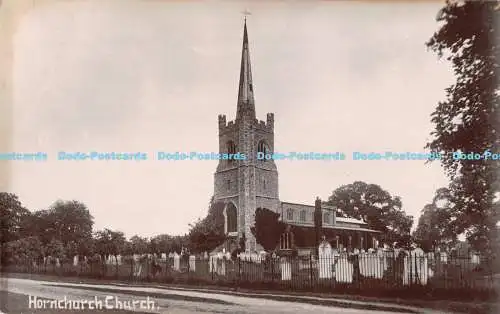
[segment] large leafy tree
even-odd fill
[[[131,253],[134,254],[144,254],[148,253],[148,239],[144,237],[141,237],[137,235],[134,236],[130,238],[131,249]]]
[[[7,255],[7,243],[20,239],[23,236],[22,231],[23,222],[30,214],[28,210],[24,208],[16,195],[11,193],[0,192],[0,262],[2,263],[6,261]]]
[[[54,238],[61,240],[65,244],[72,241],[76,243],[90,239],[92,235],[93,219],[85,204],[77,201],[56,201],[49,209],[47,218],[51,224],[49,230],[52,234]]]
[[[26,237],[21,239],[9,242],[6,246],[6,252],[9,258],[7,259],[11,262],[20,263],[32,262],[37,260],[44,255],[43,249],[41,241],[36,237]]]
[[[400,198],[396,196],[391,196],[389,192],[383,190],[380,186],[359,181],[354,182],[354,183],[342,186],[336,189],[328,199],[328,203],[337,208],[337,216],[342,217],[349,217],[364,220],[371,229],[381,231],[384,238],[382,240],[389,244],[396,242],[403,244],[407,244],[413,222],[413,217],[406,214],[402,209],[402,203]]]
[[[454,206],[451,193],[447,188],[442,188],[437,190],[432,203],[425,205],[420,216],[417,227],[413,235],[416,242],[426,251],[431,251],[438,248],[445,249],[451,249],[457,241],[457,236],[452,223],[454,219],[453,214]]]
[[[109,255],[114,256],[116,260],[118,255],[125,250],[126,240],[123,232],[119,231],[115,231],[108,229],[104,229],[96,232],[95,236],[96,250],[103,258],[107,258]]]
[[[209,207],[207,215],[204,219],[200,219],[195,223],[190,225],[190,230],[188,235],[191,251],[200,253],[205,251],[210,252],[218,246],[223,243],[226,238],[224,231],[224,217],[223,212],[224,208],[224,204],[219,202],[215,202],[213,196],[209,203]]]
[[[435,128],[432,140],[427,144],[427,148],[445,153],[442,163],[452,182],[450,189],[455,198],[455,218],[454,225],[457,232],[466,234],[468,240],[474,248],[483,252],[492,252],[492,248],[497,232],[496,224],[499,220],[498,203],[494,197],[500,191],[499,176],[500,160],[485,159],[475,160],[456,160],[451,152],[474,153],[481,154],[487,150],[498,154],[500,145],[499,84],[500,39],[498,25],[499,18],[498,1],[476,1],[448,1],[438,15],[436,20],[443,24],[426,44],[430,49],[451,62],[456,79],[455,83],[446,90],[447,99],[439,103],[431,118]]]
[[[279,243],[280,236],[282,235],[285,230],[286,226],[279,218],[280,214],[276,213],[271,210],[264,208],[257,208],[255,214],[255,225],[251,229],[251,231],[255,237],[257,243],[258,243],[267,251],[271,251],[276,249]]]
[[[22,235],[22,228],[23,222],[30,213],[25,207],[24,208],[16,195],[11,193],[0,192],[0,239],[1,243],[6,243],[15,240],[19,239]]]

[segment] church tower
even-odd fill
[[[219,115],[218,119],[219,131],[219,154],[233,154],[238,153],[246,155],[244,160],[220,160],[214,176],[214,201],[224,203],[225,230],[229,237],[233,239],[233,243],[238,243],[244,234],[246,241],[246,251],[253,251],[257,249],[257,244],[251,230],[255,221],[255,212],[257,208],[266,208],[277,212],[280,205],[278,190],[278,173],[274,160],[258,160],[258,152],[268,154],[274,152],[274,113],[268,113],[266,121],[259,121],[256,116],[247,28],[245,19],[243,35],[243,42],[239,81],[236,117],[234,121],[226,121],[226,115]]]

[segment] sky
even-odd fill
[[[225,114],[230,121],[235,117],[243,27],[243,10],[252,12],[247,21],[257,116],[264,121],[268,112],[275,113],[275,152],[345,152],[349,157],[352,152],[422,152],[433,128],[429,118],[438,102],[445,99],[445,88],[454,82],[451,67],[426,48],[425,43],[439,27],[435,19],[442,4],[438,2],[408,3],[382,3],[306,1],[205,2],[123,1],[77,1],[41,6],[23,17],[14,36],[13,75],[14,124],[13,149],[18,152],[47,152],[50,160],[43,162],[14,162],[11,189],[30,210],[45,209],[57,200],[77,200],[86,204],[94,217],[96,229],[109,228],[131,235],[184,234],[189,224],[205,216],[213,188],[213,177],[218,161],[156,161],[155,152],[215,152],[218,148],[218,114]],[[415,227],[422,207],[431,201],[436,189],[447,185],[447,180],[439,163],[429,165],[422,161],[277,161],[281,201],[313,204],[317,196],[326,200],[336,188],[358,180],[379,185],[390,193],[402,197],[404,211],[415,217]],[[58,151],[148,152],[148,161],[57,161]]]

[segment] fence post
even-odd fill
[[[238,268],[238,282],[242,281],[241,280],[241,275],[242,271],[241,266],[241,257],[239,256],[237,256]]]
[[[310,254],[309,257],[309,262],[310,276],[310,280],[311,288],[314,288],[313,279],[313,269],[312,254]]]
[[[274,283],[274,258],[272,255],[270,259],[269,258],[271,269],[271,283],[275,284]]]
[[[209,257],[209,269],[211,276],[212,282],[214,279],[214,269],[213,260],[215,260]]]

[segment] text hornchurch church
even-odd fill
[[[246,251],[261,251],[251,231],[255,221],[255,212],[257,208],[266,208],[278,213],[283,221],[290,225],[299,226],[310,228],[314,227],[314,213],[317,206],[291,203],[280,201],[278,187],[278,171],[274,160],[256,160],[257,153],[271,153],[275,151],[274,142],[274,113],[268,113],[265,121],[259,121],[256,116],[247,28],[245,20],[238,92],[236,119],[228,122],[225,115],[219,115],[218,119],[219,127],[219,154],[230,154],[241,153],[247,157],[243,160],[220,160],[214,176],[214,202],[224,203],[225,231],[228,236],[233,239],[232,243],[237,243],[244,233],[246,240]],[[322,228],[330,235],[329,239],[335,245],[367,248],[374,245],[374,231],[368,229],[365,222],[350,218],[337,218],[335,209],[322,204]],[[312,246],[306,244],[302,246]]]

